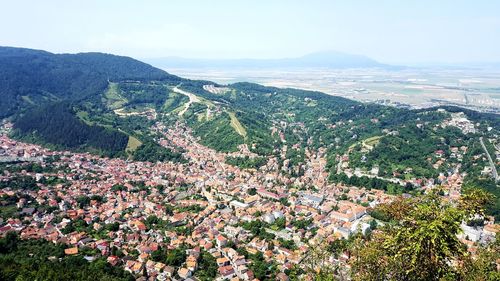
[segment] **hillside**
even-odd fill
[[[494,140],[500,131],[498,115],[485,114],[453,107],[409,110],[359,102],[318,92],[283,88],[267,87],[251,83],[237,83],[223,86],[209,81],[183,79],[130,58],[95,53],[71,55],[67,54],[59,55],[27,49],[0,48],[1,94],[2,117],[10,116],[14,123],[14,135],[21,139],[61,148],[129,158],[145,161],[182,161],[182,150],[171,144],[158,145],[162,137],[155,128],[160,124],[168,128],[179,124],[189,127],[203,145],[225,153],[241,153],[245,151],[263,158],[257,161],[235,157],[231,162],[244,166],[257,166],[268,170],[262,159],[268,159],[275,163],[272,168],[292,177],[303,175],[311,168],[307,162],[315,155],[326,158],[325,170],[331,181],[382,189],[397,194],[412,189],[403,182],[410,182],[410,186],[421,186],[459,168],[466,173],[465,181],[471,186],[491,178],[480,171],[487,168],[488,162],[480,149],[465,151],[459,148],[474,145],[481,136]],[[443,157],[451,157],[450,164],[441,165]],[[310,58],[322,62],[322,54]]]
[[[0,104],[0,118],[6,117],[13,114],[18,113],[28,107],[63,100],[77,100],[101,94],[108,85],[108,81],[136,80],[143,81],[155,80],[166,81],[177,81],[181,79],[172,75],[131,58],[99,53],[61,54],[54,54],[43,51],[19,48],[0,47],[0,91],[1,95]]]
[[[40,143],[53,145],[58,148],[95,151],[107,155],[124,155],[130,133],[116,130],[112,124],[105,124],[88,122],[80,115],[82,111],[77,112],[79,106],[87,105],[96,111],[102,111],[104,107],[101,102],[102,96],[112,82],[133,81],[139,83],[149,81],[160,81],[164,83],[177,83],[183,79],[131,58],[99,53],[61,54],[54,54],[43,51],[19,48],[0,47],[0,96],[0,118],[14,116],[16,120],[15,125],[17,137]],[[161,150],[160,154],[170,154],[170,152]],[[151,142],[149,138],[143,137],[145,141]]]
[[[35,109],[17,120],[15,125],[18,130],[18,137],[33,141],[40,140],[44,143],[54,145],[55,148],[76,150],[81,149],[104,153],[115,157],[125,150],[129,138],[125,133],[105,127],[87,124],[78,118],[66,103],[56,103],[56,104]]]
[[[225,270],[229,263],[240,263],[247,270],[239,275],[240,279],[276,280],[280,276],[296,281],[311,275],[318,280],[331,280],[335,275],[352,276],[354,280],[390,279],[405,280],[432,280],[442,278],[473,280],[472,276],[492,276],[491,280],[497,280],[498,242],[490,243],[500,218],[500,190],[493,160],[499,150],[499,116],[451,107],[411,110],[359,102],[314,91],[271,87],[250,83],[221,85],[208,81],[182,79],[129,58],[100,54],[56,55],[40,51],[9,49],[8,61],[16,61],[22,66],[8,65],[3,70],[7,83],[2,86],[13,100],[3,103],[11,109],[0,122],[1,199],[0,210],[3,237],[0,241],[0,279],[15,280],[53,279],[66,270],[71,272],[66,279],[89,280],[167,279],[167,273],[177,279],[184,279],[186,271],[201,280],[233,278],[235,272]]]

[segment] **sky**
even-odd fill
[[[370,1],[352,0],[339,1],[329,0],[286,1],[274,0],[182,0],[142,0],[31,0],[0,0],[0,45],[42,49],[59,53],[68,53],[95,51],[145,58],[176,56],[195,58],[272,58],[295,57],[318,51],[330,50],[365,55],[385,63],[452,63],[475,62],[500,62],[500,0],[452,0],[415,0],[397,1],[375,0]]]

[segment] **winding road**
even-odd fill
[[[495,180],[496,181],[500,180],[499,179],[497,171],[494,163],[483,141],[483,137],[480,137],[479,139],[482,147],[486,154],[489,162],[492,169],[493,176]]]
[[[185,108],[180,111],[178,115],[181,116],[189,109],[190,105],[194,102],[200,102],[200,99],[196,96],[193,94],[180,89],[178,87],[174,87],[173,90],[175,92],[180,94],[185,95],[189,97],[189,101],[186,103]]]

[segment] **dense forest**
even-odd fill
[[[108,85],[108,81],[121,81],[126,80],[143,81],[156,80],[176,83],[182,80],[178,77],[131,58],[99,53],[61,54],[53,54],[48,52],[28,49],[5,47],[0,47],[0,92],[2,96],[0,100],[0,118],[6,117],[33,106],[60,100],[79,100],[91,96],[101,94]]]
[[[128,83],[120,83],[119,86],[120,94],[128,101],[122,106],[131,106],[152,105],[153,108],[157,109],[161,109],[165,103],[168,97],[168,88],[161,84],[149,83],[130,82]]]
[[[99,258],[91,262],[89,262],[80,255],[74,256],[65,256],[64,251],[65,245],[55,244],[42,240],[20,240],[15,232],[9,232],[4,238],[0,238],[0,280],[66,280],[70,281],[85,280],[92,281],[97,280],[124,281],[135,280],[134,277],[119,267],[113,267],[104,258]]]
[[[108,155],[116,155],[124,151],[128,141],[128,137],[125,133],[95,125],[88,125],[74,114],[70,104],[66,103],[58,103],[33,110],[30,114],[26,114],[18,119],[15,124],[15,128],[19,137],[26,138],[32,137],[36,141],[47,144],[52,144],[65,149],[82,150],[86,148],[98,151]]]
[[[136,149],[133,153],[133,159],[137,161],[145,161],[154,162],[161,161],[159,162],[168,161],[179,162],[184,161],[180,152],[175,152],[168,148],[163,147],[156,143],[151,141],[144,143]]]
[[[438,169],[433,168],[432,163],[428,159],[433,157],[434,151],[441,150],[449,155],[449,146],[459,146],[467,144],[468,137],[460,132],[458,128],[449,128],[438,130],[432,130],[427,127],[408,126],[398,130],[398,135],[387,135],[382,137],[370,152],[363,152],[364,148],[360,145],[355,146],[352,152],[353,156],[349,163],[355,167],[362,167],[369,169],[375,166],[380,168],[379,176],[391,176],[394,174],[398,174],[407,178],[421,177],[428,178],[436,178],[440,172],[446,172],[445,166]],[[411,171],[407,169],[411,167]]]

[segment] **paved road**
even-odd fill
[[[173,90],[174,92],[179,93],[185,95],[189,97],[189,101],[188,102],[183,110],[179,112],[179,116],[182,116],[188,109],[193,102],[198,102],[200,101],[198,97],[193,94],[180,89],[178,87],[174,87]]]
[[[486,153],[488,159],[491,167],[492,169],[493,176],[496,182],[497,181],[499,180],[498,173],[497,173],[495,165],[485,145],[483,141],[483,137],[481,137],[479,138],[481,145]]]

